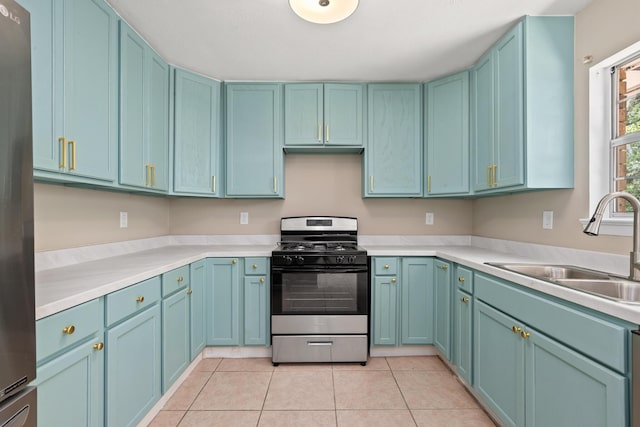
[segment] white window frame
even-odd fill
[[[586,218],[579,219],[582,225],[586,226],[600,199],[611,191],[611,137],[612,139],[611,128],[613,117],[611,68],[619,63],[640,53],[640,43],[639,41],[595,65],[590,68],[589,73],[589,211]],[[613,217],[610,209],[607,209],[600,228],[600,234],[623,236],[633,236],[633,220],[632,216],[617,215]]]

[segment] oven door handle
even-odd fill
[[[271,267],[272,272],[283,273],[337,273],[341,274],[348,273],[367,273],[367,267],[357,268],[293,268]]]
[[[307,341],[307,345],[310,346],[331,346],[333,345],[333,341]]]

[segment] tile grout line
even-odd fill
[[[333,394],[334,406],[335,426],[338,427],[337,404],[336,392],[335,381],[335,365],[332,364],[331,368],[332,382]]]
[[[274,366],[270,373],[270,376],[265,393],[263,401],[258,418],[256,425],[256,427],[258,427],[260,423],[263,414],[266,401],[269,391],[273,378],[275,372],[275,368]]]
[[[419,426],[418,425],[417,421],[416,421],[413,413],[406,400],[405,395],[402,390],[397,380],[394,369],[392,367],[389,363],[386,357],[385,356],[385,361],[388,365],[395,383],[400,393],[413,422],[415,426]]]

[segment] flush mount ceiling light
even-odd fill
[[[297,15],[303,19],[313,23],[324,24],[328,24],[341,21],[352,15],[358,6],[359,0],[289,0],[290,6]]]

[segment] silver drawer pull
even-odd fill
[[[333,345],[333,341],[318,341],[320,342],[307,341],[307,344],[310,346],[329,346]]]

